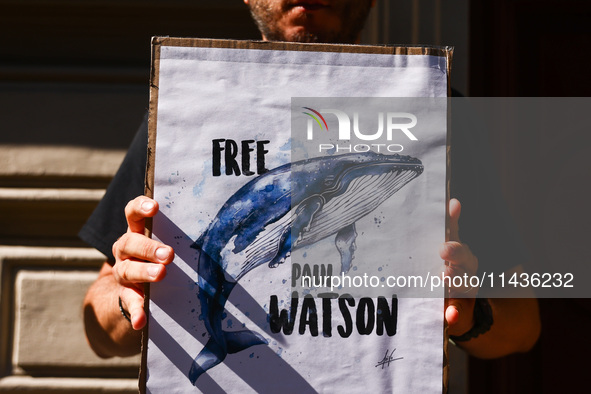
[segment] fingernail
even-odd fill
[[[135,328],[137,325],[137,319],[135,319],[134,315],[131,315],[130,313],[130,317],[132,328],[136,329]]]
[[[137,330],[138,328],[138,323],[139,317],[136,315],[131,315],[131,317],[132,327]]]
[[[141,209],[146,212],[152,210],[154,207],[154,203],[151,201],[146,201],[141,204]]]
[[[166,260],[169,256],[169,251],[167,248],[161,247],[157,249],[155,253],[156,257],[161,261],[162,261]]]
[[[157,277],[161,269],[161,267],[159,266],[151,266],[147,269],[149,277],[155,278]]]

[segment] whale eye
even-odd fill
[[[334,183],[334,176],[328,176],[324,181],[325,186],[328,186]]]

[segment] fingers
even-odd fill
[[[126,287],[121,287],[120,295],[122,307],[129,312],[132,328],[135,330],[140,330],[146,325],[147,319],[144,309],[144,301],[143,292],[137,289]]]
[[[113,254],[117,262],[118,261],[133,258],[137,260],[143,260],[156,263],[167,264],[171,262],[174,256],[174,253],[171,247],[149,238],[141,234],[128,232],[119,238],[113,245]]]
[[[144,235],[145,219],[154,216],[159,211],[157,202],[145,196],[139,196],[128,203],[125,209],[125,214],[128,225],[128,231],[115,242],[112,249],[115,261],[112,271],[113,276],[119,287],[119,295],[122,307],[130,314],[132,326],[137,331],[145,326],[147,318],[143,308],[144,303],[143,284],[162,280],[166,274],[166,265],[174,259],[174,250],[170,247]]]
[[[452,299],[447,300],[445,312],[445,318],[448,325],[448,334],[459,336],[470,330],[474,324],[474,319],[473,315],[475,299]]]
[[[116,263],[113,267],[113,274],[116,280],[120,284],[132,283],[155,282],[164,278],[166,271],[165,265],[171,262],[174,257],[174,252],[172,248],[157,241],[151,239],[140,234],[132,233],[125,233],[113,246],[113,253],[116,259]]]
[[[459,269],[465,272],[472,274],[476,273],[478,266],[478,261],[470,249],[468,245],[453,241],[449,241],[440,245],[439,254],[442,259],[448,263],[448,265],[455,269]]]
[[[440,257],[446,261],[446,266],[444,270],[445,276],[451,277],[449,292],[449,297],[460,297],[462,298],[475,297],[479,291],[478,287],[472,287],[471,277],[477,274],[478,266],[478,260],[472,253],[468,246],[454,241],[443,243],[440,249]],[[460,277],[462,280],[455,280],[454,277]]]
[[[151,282],[156,282],[162,280],[166,274],[166,266],[159,264],[155,264],[140,262],[132,260],[124,260],[116,263],[113,267],[113,275],[119,284],[125,286]]]
[[[451,199],[449,203],[449,234],[448,241],[441,245],[439,252],[441,258],[446,261],[445,275],[451,277],[469,275],[476,275],[478,268],[478,260],[466,244],[461,243],[459,235],[459,220],[461,212],[461,203],[456,199]],[[471,329],[474,325],[473,314],[476,294],[478,293],[478,289],[468,287],[462,280],[463,286],[459,287],[452,287],[449,289],[451,297],[461,296],[465,298],[446,298],[445,318],[448,325],[448,331],[449,335],[461,335]]]
[[[450,217],[449,230],[449,241],[455,241],[460,242],[459,233],[459,220],[461,212],[461,205],[459,201],[455,198],[450,200],[449,205],[449,213]]]
[[[461,203],[456,199],[451,199],[449,205],[450,222],[449,223],[449,240],[441,245],[439,251],[440,256],[447,264],[446,274],[453,276],[461,274],[475,275],[478,269],[478,260],[469,247],[469,246],[461,242],[459,238],[459,227],[458,223],[461,211]]]
[[[154,216],[158,211],[158,203],[155,201],[145,196],[140,196],[129,202],[125,208],[125,214],[129,229],[130,232],[143,234],[145,225],[145,218]]]
[[[451,199],[449,205],[450,222],[449,223],[449,240],[441,245],[439,251],[440,256],[445,262],[446,266],[444,271],[445,275],[452,278],[449,294],[450,297],[459,297],[457,302],[452,303],[451,309],[446,310],[446,319],[454,322],[464,301],[476,296],[478,292],[478,288],[471,287],[471,277],[477,274],[478,268],[478,260],[471,250],[468,245],[460,242],[459,235],[459,227],[458,223],[461,211],[461,205],[457,199]],[[464,280],[457,281],[452,279],[459,276]]]

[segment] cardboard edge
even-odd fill
[[[159,77],[160,54],[162,46],[188,47],[201,47],[270,50],[301,51],[315,51],[349,53],[384,54],[393,55],[427,55],[444,57],[446,61],[448,106],[446,146],[446,174],[445,241],[449,239],[449,215],[450,181],[451,121],[450,106],[451,86],[450,82],[451,62],[453,55],[453,47],[425,46],[397,46],[385,45],[379,46],[336,44],[327,44],[257,41],[253,40],[249,41],[169,37],[152,37],[152,59],[150,77],[150,96],[149,105],[147,163],[145,185],[145,195],[153,198],[154,174],[155,146],[157,127],[157,112]],[[148,323],[142,332],[141,362],[139,376],[139,393],[146,394]],[[443,331],[444,329],[442,387],[442,393],[448,393],[449,372],[449,357],[448,352],[449,340],[447,323],[444,318]],[[149,317],[149,285],[145,284],[145,290],[144,309]],[[146,235],[151,237],[152,221],[148,220],[146,224]]]
[[[251,40],[234,40],[212,39],[169,37],[154,37],[152,42],[162,46],[223,48],[238,49],[274,50],[295,51],[315,51],[345,53],[358,53],[377,54],[400,55],[428,55],[444,57],[448,58],[449,52],[449,47],[433,46],[375,45],[331,44],[303,43]]]
[[[449,236],[450,230],[449,226],[450,222],[449,211],[450,192],[451,172],[451,100],[451,67],[454,47],[446,47],[446,61],[447,83],[448,90],[446,112],[447,110],[446,123],[446,168],[445,191],[445,241],[449,241]],[[444,317],[443,322],[443,372],[442,393],[448,393],[449,387],[449,339],[448,326]],[[444,290],[446,297],[448,293],[447,285]],[[443,312],[445,315],[445,308]]]
[[[161,44],[157,37],[153,37],[152,42],[149,99],[148,136],[147,156],[145,176],[145,189],[144,194],[153,199],[155,154],[157,127],[157,117],[159,82],[159,73]],[[138,387],[141,394],[146,394],[147,364],[147,351],[149,323],[148,321],[142,332],[141,355],[141,361],[140,365]],[[150,289],[149,284],[144,284],[144,310],[149,320],[149,311]],[[150,217],[146,222],[145,235],[151,237],[152,235],[152,221]]]

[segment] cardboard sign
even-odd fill
[[[141,386],[144,392],[417,392],[442,392],[444,363],[443,287],[427,290],[416,281],[440,269],[438,246],[445,238],[446,188],[446,109],[451,51],[447,48],[355,46],[158,38],[153,41],[153,71],[151,85],[148,192],[159,202],[160,211],[152,223],[152,236],[176,249],[165,279],[149,288],[149,325],[144,340]]]

